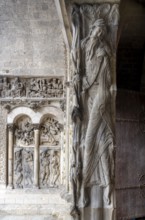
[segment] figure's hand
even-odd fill
[[[84,49],[89,38],[87,38],[89,37],[85,38],[82,40],[81,41],[81,48]]]
[[[83,91],[86,91],[89,87],[88,80],[87,82],[87,77],[85,77],[87,76],[83,77],[82,85]]]
[[[74,75],[73,79],[73,83],[76,83],[80,81],[80,77],[79,74],[75,74],[77,75]]]

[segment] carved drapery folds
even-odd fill
[[[112,116],[114,112],[113,105],[114,99],[112,87],[116,85],[114,81],[115,75],[114,68],[116,37],[119,15],[118,8],[118,4],[108,4],[95,4],[91,5],[83,4],[79,6],[74,4],[72,11],[72,26],[73,38],[71,55],[72,59],[74,75],[73,80],[75,99],[72,115],[72,119],[74,124],[73,147],[72,145],[73,155],[71,173],[73,196],[73,208],[71,214],[75,216],[79,213],[79,209],[90,207],[96,198],[98,204],[101,200],[104,205],[97,208],[101,208],[105,207],[111,203],[111,196],[114,180],[114,129],[113,118]],[[94,198],[92,193],[96,188],[99,197]],[[94,219],[101,219],[101,214],[99,218],[97,213]],[[86,219],[82,217],[81,219]]]
[[[0,99],[9,98],[17,98],[17,99],[22,97],[25,98],[54,98],[52,99],[58,98],[62,98],[63,96],[63,82],[61,78],[38,78],[40,77],[34,78],[21,78],[17,77],[13,78],[7,77],[4,77],[0,78]]]

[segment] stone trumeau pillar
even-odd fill
[[[72,157],[69,155],[71,167],[70,171],[73,200],[73,204],[71,214],[75,220],[116,220],[115,209],[115,178],[114,174],[115,164],[115,134],[114,130],[115,118],[116,77],[116,54],[117,34],[119,19],[119,6],[120,0],[69,0],[55,0],[64,36],[64,40],[69,51],[70,51],[71,63],[69,71],[69,75],[74,89],[74,100],[72,113],[73,131],[73,138],[71,147]],[[67,111],[69,115],[71,111]],[[72,100],[71,95],[69,100]]]
[[[71,213],[74,219],[85,220],[115,220],[115,188],[114,184],[115,178],[114,174],[115,148],[115,134],[114,130],[115,112],[116,78],[116,49],[117,33],[119,18],[119,1],[106,1],[107,3],[103,1],[89,1],[89,4],[77,1],[78,4],[71,4],[72,43],[71,52],[71,57],[73,65],[73,75],[72,79],[74,90],[75,101],[72,113],[72,118],[74,127],[72,148],[73,156],[71,168],[71,177],[73,196],[73,207]]]

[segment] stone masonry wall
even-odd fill
[[[57,13],[54,2],[53,0],[0,0],[0,43],[1,47],[0,54],[0,74],[11,75],[50,75],[64,75],[64,64],[65,66],[64,49],[63,40],[60,27]]]

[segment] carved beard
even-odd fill
[[[87,60],[91,60],[94,55],[96,48],[98,48],[100,43],[100,41],[99,37],[95,37],[97,38],[90,38],[90,39],[87,44],[87,51],[86,56]]]

